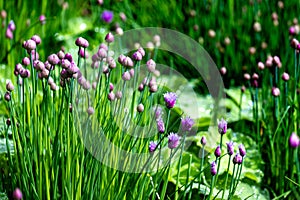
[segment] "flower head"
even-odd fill
[[[242,156],[238,153],[234,156],[233,161],[233,163],[236,164],[241,164],[243,160]]]
[[[234,143],[231,141],[225,144],[227,144],[227,150],[229,155],[233,155],[234,151]]]
[[[108,43],[112,43],[114,40],[114,35],[110,32],[106,34],[108,35],[105,36],[105,41]]]
[[[244,157],[246,155],[246,151],[244,145],[242,144],[240,144],[238,148],[239,148],[239,152],[242,157]]]
[[[157,143],[152,141],[150,141],[149,147],[149,151],[152,152],[154,152],[157,146]]]
[[[21,190],[18,188],[16,188],[13,192],[13,198],[17,200],[19,200],[23,198],[23,196]]]
[[[189,117],[185,117],[187,118],[182,118],[181,121],[181,127],[182,131],[190,131],[192,127],[194,124],[194,120]]]
[[[220,146],[216,146],[218,147],[216,148],[214,153],[216,157],[217,158],[221,156],[221,150]]]
[[[222,118],[218,123],[218,130],[220,134],[225,134],[227,131],[227,122]]]
[[[168,92],[164,94],[164,100],[166,104],[167,108],[171,109],[172,108],[173,108],[175,104],[177,99],[177,95],[175,93],[171,92]]]
[[[205,136],[202,136],[201,141],[201,143],[203,146],[206,145],[207,141]]]
[[[157,128],[159,133],[164,133],[165,132],[165,128],[163,120],[160,118],[157,120]]]
[[[290,147],[295,148],[297,148],[300,144],[300,140],[296,133],[294,132],[293,132],[290,137],[289,139],[289,143]]]
[[[45,15],[40,15],[39,18],[39,20],[42,25],[46,23],[46,19]]]
[[[101,16],[101,18],[104,22],[109,23],[113,20],[113,12],[111,11],[106,10],[104,11],[103,12]]]
[[[178,134],[174,133],[170,133],[170,135],[168,137],[168,146],[170,149],[174,149],[174,148],[178,147],[180,139],[180,135],[179,137]]]
[[[217,168],[216,163],[214,160],[211,164],[211,175],[214,176],[217,174]]]

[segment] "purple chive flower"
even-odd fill
[[[233,155],[234,151],[234,143],[231,141],[230,140],[227,144],[226,142],[227,146],[227,151],[229,155]]]
[[[246,151],[244,145],[242,144],[240,144],[238,148],[239,148],[239,152],[242,157],[244,157],[246,155]]]
[[[94,108],[93,107],[89,107],[87,110],[88,115],[92,115],[94,112]]]
[[[157,119],[161,118],[162,114],[162,108],[159,106],[158,106],[154,108],[155,114],[155,118]]]
[[[104,10],[101,16],[101,18],[104,22],[109,23],[113,20],[113,16],[114,16],[112,11],[105,10],[105,12]]]
[[[205,136],[202,136],[201,141],[201,143],[203,146],[206,145],[207,141]]]
[[[241,164],[243,160],[242,156],[238,153],[234,156],[233,161],[233,163],[236,164]]]
[[[189,117],[185,117],[187,118],[182,118],[181,121],[181,127],[182,131],[190,131],[192,127],[194,124],[194,120]]]
[[[157,120],[157,128],[159,133],[164,133],[165,132],[165,128],[163,120],[160,118]]]
[[[221,121],[218,122],[218,132],[221,134],[225,134],[227,131],[227,123],[222,117]]]
[[[22,60],[22,64],[26,66],[28,66],[30,63],[30,59],[28,57],[24,57]]]
[[[221,150],[220,146],[216,146],[218,147],[216,148],[214,153],[216,157],[217,158],[221,156]]]
[[[9,24],[8,25],[8,29],[11,29],[9,30],[14,31],[16,28],[15,24],[13,20],[10,20]]]
[[[13,32],[8,28],[7,27],[6,32],[5,34],[6,38],[11,39],[13,38]]]
[[[288,81],[290,77],[288,73],[284,72],[282,75],[282,80],[284,81]]]
[[[48,62],[52,65],[55,65],[59,63],[60,60],[56,54],[50,54],[52,55],[48,56],[48,60],[47,58]]]
[[[6,92],[4,96],[4,99],[9,102],[11,99],[11,97],[10,92]]]
[[[34,35],[30,38],[36,42],[36,45],[39,45],[41,43],[41,39],[38,35]]]
[[[149,147],[149,151],[152,152],[154,152],[157,146],[157,143],[152,141],[150,141]]]
[[[276,97],[278,97],[280,94],[280,89],[276,87],[273,87],[271,91],[273,96]]]
[[[290,147],[295,148],[297,148],[300,144],[300,140],[296,133],[294,132],[293,132],[290,137],[289,139],[289,143]]]
[[[214,176],[217,174],[217,168],[216,163],[214,160],[211,164],[211,175]]]
[[[147,66],[148,71],[150,72],[154,72],[155,70],[156,64],[154,60],[150,59],[151,60],[148,60],[146,64]]]
[[[171,109],[172,108],[173,108],[175,104],[177,99],[177,95],[175,93],[171,92],[168,92],[164,94],[164,100],[166,104],[167,108]]]
[[[39,18],[39,20],[42,25],[46,23],[46,19],[45,15],[40,15]]]
[[[21,200],[23,197],[21,190],[18,188],[16,188],[13,192],[13,198],[17,200]]]
[[[11,81],[8,81],[6,85],[6,89],[10,92],[12,92],[14,90],[14,86]]]
[[[106,34],[108,35],[105,36],[105,41],[108,43],[112,43],[114,40],[114,35],[110,32]]]
[[[137,107],[137,111],[139,112],[143,112],[144,110],[144,105],[143,104],[139,104]]]
[[[133,53],[132,58],[137,61],[141,61],[143,56],[142,55],[139,51],[137,51]]]
[[[84,38],[80,37],[76,39],[75,44],[80,47],[87,48],[89,46],[89,42]]]
[[[36,42],[34,40],[31,39],[27,40],[24,44],[25,49],[29,50],[27,51],[31,51],[35,49],[36,49]]]
[[[178,134],[171,132],[169,136],[168,137],[168,146],[170,149],[174,149],[174,148],[178,147],[180,138],[180,136],[178,136]]]

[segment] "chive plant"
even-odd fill
[[[69,53],[61,51],[49,55],[44,62],[40,60],[37,48],[42,40],[36,35],[23,43],[25,57],[15,66],[14,73],[17,81],[9,81],[6,86],[6,91],[3,97],[6,101],[9,117],[6,122],[5,134],[7,145],[7,154],[10,173],[1,177],[10,180],[2,183],[8,194],[12,194],[14,198],[39,199],[141,199],[192,198],[192,184],[198,182],[199,186],[204,183],[204,171],[209,168],[210,164],[204,161],[203,156],[199,172],[194,180],[190,181],[192,160],[190,159],[184,187],[179,187],[179,180],[185,144],[191,130],[194,125],[194,120],[186,116],[173,120],[174,110],[178,97],[176,93],[163,90],[157,80],[159,78],[155,60],[151,57],[145,62],[147,70],[146,75],[141,72],[143,60],[146,54],[145,50],[140,47],[131,55],[119,55],[116,62],[109,45],[114,41],[113,33],[108,33],[105,38],[105,43],[100,44],[96,53],[92,55],[91,67],[89,67],[88,54],[89,42],[84,38],[80,37],[74,42],[78,47],[78,55],[73,56]],[[211,165],[211,171],[212,177],[209,198],[213,196],[214,187],[217,180],[221,160],[226,154],[221,155],[223,136],[227,130],[227,123],[223,118],[219,123],[220,143],[215,153],[216,159]],[[233,159],[234,167],[230,188],[225,186],[223,190],[229,190],[227,198],[231,198],[235,191],[241,175],[243,158],[244,154],[240,151]],[[175,193],[168,192],[170,175],[173,166],[178,170]],[[12,133],[14,151],[11,151],[9,143],[9,132]],[[206,139],[202,138],[202,155],[204,155]],[[233,149],[229,151],[228,172]]]

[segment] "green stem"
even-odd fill
[[[229,155],[228,165],[227,169],[227,173],[225,181],[225,183],[222,195],[222,200],[224,197],[224,196],[227,184],[229,174],[229,170],[231,161],[231,155]]]

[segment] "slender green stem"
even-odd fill
[[[224,197],[224,196],[226,189],[228,179],[230,166],[231,160],[231,155],[229,155],[229,157],[227,171],[225,182],[222,195],[222,200]]]

